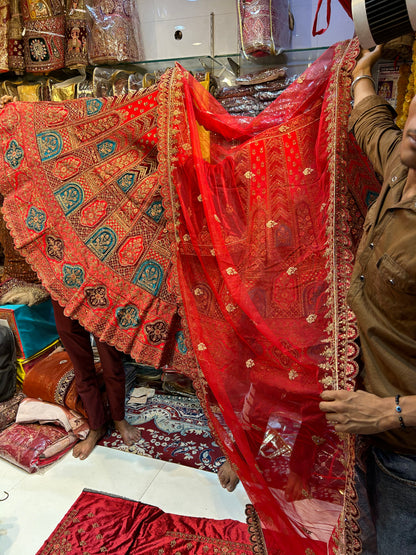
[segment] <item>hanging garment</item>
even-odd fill
[[[326,553],[330,544],[344,545],[346,467],[351,460],[349,439],[334,433],[318,409],[319,395],[324,388],[353,388],[356,369],[356,325],[344,300],[367,200],[380,186],[348,131],[350,71],[359,52],[357,40],[333,45],[267,108],[255,118],[232,116],[180,65],[167,71],[156,87],[121,98],[83,99],[59,103],[10,104],[0,114],[1,177],[0,190],[5,195],[4,217],[20,251],[35,268],[46,287],[70,315],[103,340],[132,355],[139,363],[157,367],[167,364],[191,377],[216,439],[236,469],[260,517],[270,553]]]

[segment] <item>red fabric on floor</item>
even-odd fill
[[[216,553],[224,553],[236,555],[244,555],[252,553],[255,545],[255,537],[250,538],[250,533],[254,534],[254,527],[250,531],[246,524],[229,519],[221,520],[183,516],[166,513],[156,507],[131,500],[91,491],[84,490],[36,555],[46,555],[58,553],[68,553],[77,554],[106,552],[119,555],[192,554],[206,555]],[[256,553],[262,553],[259,543]]]

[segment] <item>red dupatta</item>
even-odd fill
[[[178,67],[163,75],[159,101],[159,167],[173,247],[176,251],[178,275],[186,333],[197,357],[201,373],[195,384],[217,438],[238,473],[263,522],[269,553],[326,553],[333,540],[333,531],[344,508],[345,471],[350,455],[349,437],[341,437],[328,427],[318,407],[320,392],[325,388],[353,388],[356,327],[345,300],[357,237],[356,226],[363,222],[351,194],[365,177],[377,189],[372,172],[357,152],[346,128],[350,109],[349,74],[359,47],[355,41],[333,46],[269,107],[255,119],[232,117],[188,74]],[[342,517],[335,537],[344,545]]]
[[[54,103],[16,103],[5,107],[0,118],[0,190],[5,196],[4,217],[19,249],[69,316],[79,319],[86,328],[143,363],[159,366],[167,362],[192,378],[214,434],[237,471],[261,519],[269,553],[326,553],[335,536],[340,552],[345,544],[343,520],[334,536],[333,530],[345,506],[344,492],[350,444],[328,427],[317,406],[322,388],[353,388],[356,330],[345,300],[362,213],[364,192],[361,183],[376,187],[370,169],[347,135],[350,71],[358,51],[357,41],[332,46],[266,110],[255,119],[231,117],[212,96],[180,66],[167,71],[157,89],[114,99],[86,99]]]

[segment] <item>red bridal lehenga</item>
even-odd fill
[[[1,112],[1,191],[4,196],[4,216],[18,249],[32,265],[53,297],[65,306],[65,312],[101,338],[145,364],[173,366],[192,378],[216,439],[238,473],[259,516],[270,555],[344,553],[356,550],[353,493],[348,486],[352,458],[349,438],[335,434],[318,410],[319,394],[325,388],[353,388],[356,369],[356,326],[344,300],[367,199],[378,187],[372,172],[348,132],[350,70],[359,51],[356,40],[333,45],[257,118],[231,117],[193,77],[178,65],[165,73],[158,87],[124,97],[49,103],[12,103]]]

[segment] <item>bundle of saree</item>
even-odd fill
[[[139,35],[139,20],[135,3],[131,0],[118,0],[104,1],[90,0],[86,2],[88,37],[88,59],[90,64],[99,65],[119,63],[136,62],[144,58]]]
[[[289,48],[290,41],[289,18],[289,8],[287,0],[236,0],[239,28],[239,37],[241,50],[247,56],[259,57],[279,54],[284,50]]]
[[[9,71],[8,54],[8,27],[10,19],[10,0],[1,0],[0,3],[0,73]]]
[[[84,0],[76,1],[66,0],[65,25],[65,42],[66,46],[65,55],[65,66],[69,68],[76,68],[83,67],[88,65],[87,26],[87,12]]]
[[[241,479],[261,521],[266,547],[271,554],[343,552],[354,540],[354,509],[349,477],[352,447],[349,438],[336,434],[319,412],[319,393],[326,388],[353,388],[357,366],[356,325],[345,298],[367,199],[380,185],[348,132],[350,72],[359,50],[357,40],[333,45],[257,117],[231,116],[207,90],[179,65],[168,70],[154,87],[115,98],[86,98],[65,102],[9,103],[0,114],[0,191],[5,197],[3,213],[18,250],[33,267],[52,296],[64,306],[66,315],[77,319],[90,331],[143,364],[159,368],[166,364],[191,378],[215,437]]]
[[[8,65],[9,71],[14,71],[17,75],[21,75],[24,71],[25,67],[23,38],[22,34],[23,30],[21,8],[19,0],[10,0],[10,19],[8,24],[7,37],[7,45]]]
[[[65,63],[65,24],[64,3],[60,0],[44,0],[35,2],[32,0],[22,0],[21,4],[23,24],[25,30],[22,34],[23,38],[25,65],[26,72],[31,73],[42,73],[60,69],[64,67]]]

